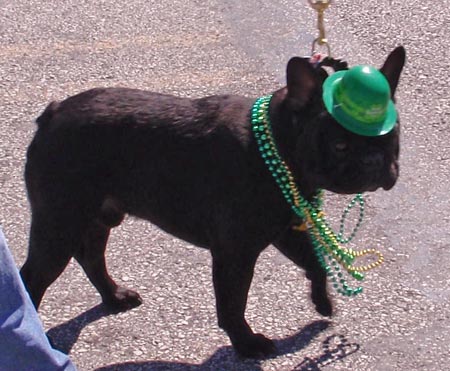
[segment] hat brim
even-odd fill
[[[386,117],[384,121],[376,124],[368,124],[360,121],[350,116],[342,109],[340,104],[335,101],[334,96],[335,96],[334,92],[344,76],[348,71],[338,71],[329,76],[325,81],[323,85],[323,99],[326,109],[337,122],[346,129],[356,134],[364,136],[381,136],[387,134],[394,128],[397,122],[397,112],[393,101],[389,100]]]

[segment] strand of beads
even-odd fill
[[[357,194],[352,200],[349,205],[345,208],[342,216],[340,221],[340,225],[339,232],[337,238],[339,242],[345,244],[350,242],[354,238],[362,223],[364,215],[364,200],[361,194]],[[344,234],[345,222],[348,215],[358,201],[359,207],[359,215],[358,220],[353,230],[348,238],[344,238]]]
[[[321,210],[323,193],[320,189],[311,203],[302,197],[299,192],[292,174],[284,161],[279,154],[274,140],[268,112],[271,96],[267,96],[258,99],[252,108],[251,117],[252,128],[259,150],[264,161],[276,182],[280,188],[284,197],[296,215],[306,222],[307,228],[318,260],[327,273],[337,291],[345,296],[353,296],[363,291],[361,287],[349,288],[340,267],[358,281],[364,280],[363,272],[378,266],[384,261],[382,254],[373,248],[360,251],[355,251],[351,249],[342,248],[338,243],[348,243],[353,239],[362,222],[364,211],[364,201],[360,193],[355,197],[344,211],[341,221],[339,235],[335,234],[324,218],[324,214]],[[345,220],[351,209],[355,206],[357,201],[360,206],[360,212],[357,224],[348,238],[343,238]],[[375,263],[357,267],[353,266],[355,259],[366,255],[378,255]]]
[[[283,159],[280,156],[274,141],[271,127],[268,123],[270,122],[268,114],[268,110],[271,96],[266,96],[258,99],[252,109],[252,129],[257,142],[258,147],[262,157],[269,170],[280,188],[287,202],[292,206],[298,207],[300,204],[300,195],[295,183],[293,176]]]
[[[273,134],[269,119],[268,112],[271,96],[266,96],[258,99],[255,103],[252,109],[252,128],[261,156],[282,192],[287,202],[293,207],[298,208],[300,204],[301,197],[297,188],[292,174],[284,161],[280,156],[273,138]],[[312,202],[320,206],[322,191],[320,190]]]
[[[319,258],[319,261],[327,272],[329,278],[337,292],[345,296],[354,296],[362,292],[362,287],[350,288],[340,267],[343,267],[347,273],[359,281],[364,280],[364,275],[360,272],[355,271],[351,269],[354,258],[348,249],[341,248],[338,243],[334,233],[325,222],[323,216],[315,217],[310,210],[306,210],[306,214],[308,229],[313,245],[316,256]]]

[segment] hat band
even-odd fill
[[[385,106],[381,104],[372,104],[369,108],[365,108],[351,100],[345,93],[341,82],[336,88],[334,92],[334,101],[336,102],[335,107],[338,106],[347,115],[355,120],[365,124],[374,124],[381,123],[385,120],[387,115],[387,111]]]

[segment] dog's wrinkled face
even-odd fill
[[[299,183],[306,188],[306,192],[319,188],[327,189],[333,192],[345,194],[373,191],[379,188],[390,190],[396,182],[399,172],[398,160],[399,150],[399,123],[388,133],[384,135],[371,137],[354,134],[343,127],[326,111],[322,99],[322,85],[324,77],[323,70],[319,73],[308,65],[303,59],[297,58],[290,61],[287,72],[287,89],[284,101],[291,113],[288,118],[298,134],[293,156],[298,172]],[[392,100],[394,95],[405,60],[404,49],[400,47],[394,50],[389,56],[380,71],[386,76],[391,89]]]
[[[399,174],[398,158],[399,152],[399,125],[397,124],[394,130],[385,135],[376,137],[365,137],[350,132],[337,123],[328,113],[323,112],[319,115],[323,116],[316,124],[316,130],[310,130],[311,135],[306,135],[310,143],[314,143],[317,147],[314,153],[314,159],[308,156],[310,161],[308,170],[314,178],[315,183],[320,187],[336,193],[358,193],[368,191],[374,191],[379,188],[390,189],[394,186]]]

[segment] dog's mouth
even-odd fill
[[[377,190],[381,188],[387,191],[393,188],[397,181],[399,173],[399,168],[398,163],[395,159],[393,161],[385,165],[385,167],[376,172],[366,174],[368,180],[365,187],[358,193],[361,193],[367,191],[372,192]]]
[[[369,174],[361,172],[352,175],[354,176],[336,177],[342,179],[342,182],[336,182],[331,180],[328,185],[322,187],[332,192],[340,194],[353,194],[376,191],[381,188],[387,191],[393,188],[397,180],[399,171],[397,163],[392,163],[387,170],[378,172],[372,172]]]
[[[396,183],[397,179],[397,177],[390,179],[382,185],[382,188],[387,191],[388,191],[393,188]]]
[[[381,188],[386,191],[388,191],[393,188],[396,183],[398,177],[397,174],[394,174],[390,172],[389,173],[382,176],[378,177],[372,181],[367,182],[366,185],[359,187],[359,189],[355,192],[351,192],[354,193],[374,192]]]
[[[362,189],[362,190],[357,193],[369,192],[373,192],[376,191],[381,188],[385,190],[386,191],[388,191],[393,188],[397,180],[397,177],[386,177],[388,178],[384,178],[379,184],[368,185],[370,186],[365,187],[365,190]]]
[[[388,191],[389,190],[393,188],[397,181],[399,174],[399,166],[397,161],[393,161],[390,165],[386,175],[387,176],[383,177],[384,181],[382,186],[384,190]]]

